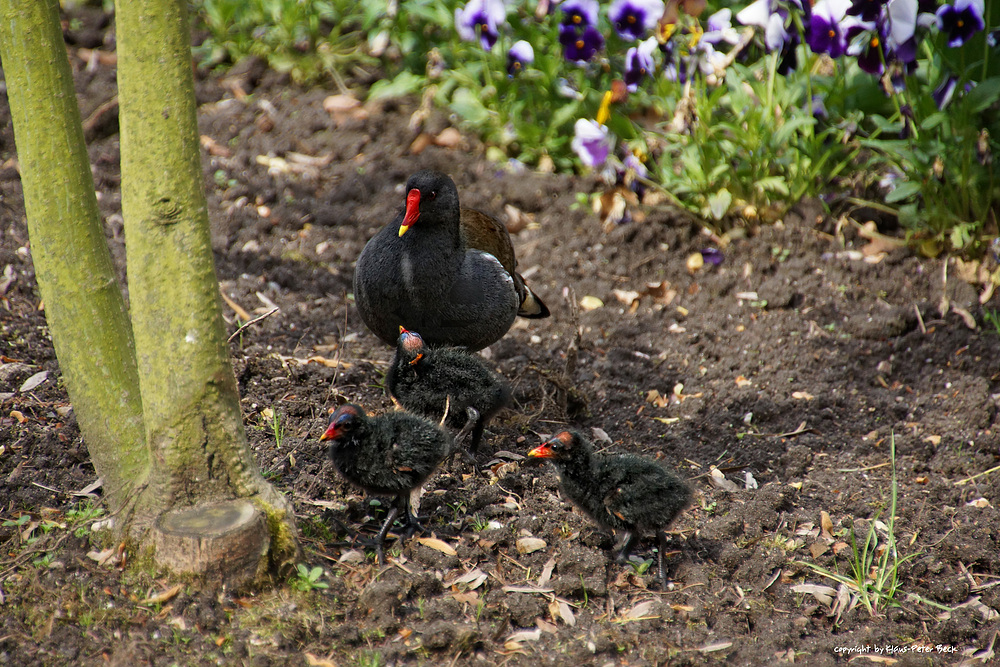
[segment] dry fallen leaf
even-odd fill
[[[585,311],[591,311],[603,307],[604,305],[603,301],[597,297],[588,295],[581,298],[579,304],[581,309]]]
[[[737,485],[733,482],[725,478],[724,474],[717,467],[712,466],[709,477],[710,482],[716,487],[729,492],[735,492],[739,490]]]
[[[689,273],[694,273],[701,269],[704,265],[704,256],[699,252],[695,252],[688,255],[686,259],[686,267]]]
[[[752,385],[752,381],[748,379],[745,376],[741,375],[734,379],[738,387],[746,387]]]
[[[180,591],[182,587],[178,584],[153,595],[145,599],[140,601],[140,604],[159,604],[168,601],[177,595]]]
[[[518,552],[522,554],[527,554],[544,549],[548,544],[542,539],[534,537],[522,537],[516,541],[516,547]]]
[[[939,445],[941,441],[942,437],[939,435],[929,435],[924,438],[925,441],[930,443],[935,446]]]
[[[818,601],[825,606],[830,607],[837,594],[836,590],[829,586],[810,584],[802,584],[791,587],[792,592],[810,594]]]
[[[991,506],[991,504],[989,500],[981,496],[980,498],[970,501],[965,506],[971,506],[979,508],[987,508]]]
[[[487,575],[481,569],[476,568],[467,573],[444,583],[444,588],[450,588],[457,585],[467,590],[473,590],[483,584],[487,579]]]
[[[826,539],[832,540],[833,538],[832,532],[834,527],[829,513],[825,511],[821,511],[820,516],[821,535]]]
[[[817,558],[828,551],[829,547],[825,544],[821,542],[813,542],[809,547],[810,552],[813,558]]]
[[[623,623],[640,620],[659,618],[659,616],[653,616],[649,615],[653,608],[656,601],[649,600],[639,603],[623,613],[622,613],[617,622]]]
[[[47,379],[49,372],[47,371],[41,371],[31,376],[20,386],[19,391],[22,393],[26,393],[31,391],[43,383]]]
[[[805,400],[809,401],[814,399],[813,395],[807,392],[803,391],[797,391],[792,393],[792,398],[796,400]]]
[[[725,640],[706,645],[698,649],[700,652],[705,653],[713,652],[723,650],[730,648],[733,644],[733,642]]]
[[[308,652],[304,652],[308,667],[337,667],[337,664],[327,659],[318,657]]]
[[[447,555],[455,556],[457,553],[455,549],[447,543],[442,540],[432,537],[422,537],[417,539],[417,542],[422,545],[438,551]]]

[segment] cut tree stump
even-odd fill
[[[155,522],[153,543],[156,563],[176,574],[192,574],[220,580],[231,587],[253,580],[266,569],[265,555],[269,545],[269,534],[264,516],[253,504],[246,500],[231,500],[168,511],[161,515]]]

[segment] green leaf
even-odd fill
[[[723,188],[709,197],[709,206],[712,217],[717,220],[721,220],[727,213],[732,202],[732,195],[727,189]]]
[[[1000,100],[1000,77],[992,77],[981,82],[972,89],[965,98],[964,105],[966,111],[970,113],[978,113],[983,111],[997,101]]]
[[[904,181],[896,186],[891,192],[886,195],[885,199],[886,203],[893,203],[905,200],[919,193],[922,187],[921,183],[913,181]]]
[[[403,71],[394,78],[390,80],[381,80],[374,83],[369,90],[369,100],[401,97],[418,92],[425,84],[425,78],[407,71]]]
[[[449,105],[451,109],[465,120],[474,125],[481,125],[486,123],[490,117],[490,112],[483,104],[480,98],[472,93],[466,88],[459,88],[455,92]]]

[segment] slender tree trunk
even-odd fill
[[[33,261],[51,335],[77,419],[113,512],[119,510],[147,478],[149,466],[132,333],[126,309],[102,229],[73,83],[59,22],[57,0],[0,0],[0,50],[13,120]]]
[[[186,0],[118,0],[116,18],[122,166],[122,201],[129,271],[130,301],[146,433],[154,464],[149,487],[139,505],[139,515],[152,516],[150,510],[185,506],[193,503],[247,497],[264,513],[271,533],[271,559],[286,560],[296,549],[291,503],[262,478],[246,440],[235,379],[230,362],[210,240],[208,215],[200,162]]]

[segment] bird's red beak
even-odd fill
[[[326,431],[322,435],[318,440],[323,441],[335,439],[340,435],[338,424],[334,423],[329,425]]]
[[[553,454],[550,443],[546,442],[528,452],[528,457],[541,458],[552,458]]]
[[[419,208],[421,195],[419,190],[414,188],[410,190],[406,197],[406,205],[404,217],[399,229],[398,236],[403,236],[406,232],[419,218],[420,212]]]

